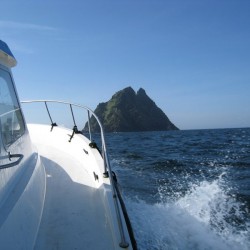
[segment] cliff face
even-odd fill
[[[137,93],[129,86],[113,95],[109,101],[105,103],[100,103],[95,110],[95,113],[99,118],[106,132],[119,132],[154,131],[175,130],[179,130],[168,118],[161,109],[157,107],[155,103],[148,97],[144,89],[140,88]],[[97,132],[97,125],[93,118],[91,118],[91,130]],[[87,129],[87,123],[84,128]]]

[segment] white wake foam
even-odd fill
[[[239,249],[244,250],[250,249],[250,228],[249,223],[245,221],[243,226],[233,221],[235,219],[242,222],[244,218],[244,214],[242,210],[242,205],[234,198],[229,196],[223,187],[221,178],[212,182],[203,181],[198,185],[193,185],[189,191],[183,197],[179,197],[171,202],[163,202],[156,204],[148,204],[140,200],[135,201],[127,198],[126,201],[129,214],[130,215],[135,235],[139,249],[148,250],[174,249],[183,250],[202,250],[213,249],[224,250],[228,249],[235,250]]]

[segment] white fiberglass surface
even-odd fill
[[[44,127],[33,126],[35,127],[28,127],[31,133],[31,137],[37,147],[46,172],[46,189],[45,204],[41,223],[35,247],[37,249],[114,249],[113,240],[111,231],[102,196],[104,192],[102,188],[97,188],[93,176],[93,172],[91,162],[84,163],[77,157],[73,157],[73,151],[67,148],[69,144],[67,140],[64,142],[60,140],[63,138],[58,138],[58,142],[53,141],[49,144],[45,144],[47,133],[51,139],[55,140],[57,135],[63,136],[61,133],[52,135],[50,130],[45,129],[47,132],[42,131]],[[85,154],[81,148],[81,154]],[[40,132],[36,135],[35,130]]]
[[[74,182],[61,166],[54,162],[46,158],[41,158],[45,167],[47,178],[46,193],[44,211],[35,249],[103,249],[103,246],[109,246],[109,250],[113,248],[112,243],[112,238],[110,232],[109,226],[100,194],[99,189],[75,182]]]
[[[58,164],[66,172],[73,182],[77,182],[89,186],[96,187],[102,183],[94,182],[93,174],[94,170],[96,174],[101,175],[103,170],[101,168],[101,164],[97,161],[101,161],[101,157],[96,157],[97,152],[92,152],[89,146],[89,141],[85,138],[81,136],[75,135],[71,141],[70,143],[69,141],[72,131],[64,128],[56,127],[55,126],[51,132],[50,126],[42,125],[28,125],[28,127],[33,144],[37,147],[39,154],[43,157],[49,160]]]

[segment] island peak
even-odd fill
[[[169,119],[165,114],[155,103],[155,102],[148,97],[145,90],[141,87],[136,93],[132,87],[127,87],[115,93],[109,101],[104,103],[100,103],[95,110],[95,113],[99,118],[106,132],[127,132],[150,131],[156,131],[175,130],[179,130]],[[91,129],[97,132],[96,130],[98,126],[92,117],[90,120],[91,125]],[[87,128],[88,124],[86,124],[84,130],[88,129]]]

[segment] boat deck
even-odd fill
[[[44,208],[39,231],[35,245],[35,249],[105,249],[114,249],[112,234],[105,210],[104,201],[101,194],[102,191],[96,187],[92,177],[89,172],[88,168],[79,161],[64,150],[61,151],[57,148],[49,144],[45,145],[36,138],[34,143],[37,147],[46,172],[46,192]],[[30,129],[32,138],[33,128]],[[41,133],[40,139],[45,137]]]

